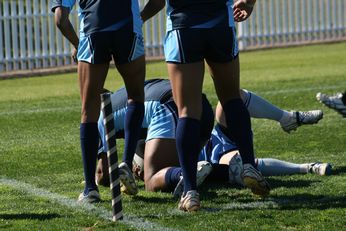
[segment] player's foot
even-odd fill
[[[313,124],[317,123],[323,118],[323,114],[322,110],[313,110],[309,111],[303,111],[291,112],[292,116],[291,116],[286,120],[282,122],[280,122],[280,124],[282,128],[285,132],[289,133],[293,130],[294,130],[298,129],[296,128],[302,125]]]
[[[229,164],[229,183],[233,184],[237,184],[243,186],[244,186],[243,180],[242,177],[243,167],[243,163],[241,157],[239,153],[237,153],[230,159]]]
[[[121,191],[122,192],[129,195],[135,195],[139,192],[138,191],[133,174],[132,173],[132,172],[128,166],[125,162],[123,162],[119,164],[119,175]]]
[[[311,173],[315,173],[315,174],[323,176],[324,175],[331,175],[332,173],[332,165],[329,163],[322,163],[316,162],[318,163],[314,163],[310,164],[309,171]]]
[[[270,191],[270,187],[268,183],[259,171],[256,169],[250,164],[244,164],[243,179],[244,185],[248,188],[250,188],[253,193],[261,197],[265,197],[269,195]]]
[[[212,165],[207,161],[199,161],[197,164],[197,168],[196,181],[197,187],[198,187],[203,183],[207,176],[211,173],[212,169]],[[183,177],[181,177],[176,187],[175,188],[173,193],[174,197],[179,197],[182,195],[184,188],[184,184]]]
[[[191,190],[182,195],[178,205],[178,208],[181,210],[191,212],[196,211],[200,209],[200,204],[199,195],[196,190]]]
[[[132,166],[132,171],[136,179],[144,181],[144,156],[145,144],[145,140],[142,139],[137,142],[137,144],[136,151],[133,159]]]
[[[96,203],[101,201],[100,195],[98,191],[96,190],[92,190],[87,193],[89,194],[84,194],[84,192],[81,193],[78,198],[78,202],[79,202],[85,203],[83,202],[91,203]]]
[[[346,117],[346,106],[343,102],[342,99],[343,95],[342,93],[338,93],[334,95],[328,95],[321,93],[317,93],[316,97],[318,101],[322,103],[328,107],[335,110],[342,115],[344,116],[342,117]]]

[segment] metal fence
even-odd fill
[[[315,42],[346,40],[346,21],[345,17],[346,7],[346,0],[262,0],[257,2],[252,16],[245,22],[238,24],[239,49],[243,50],[270,47],[294,45]],[[72,47],[56,28],[53,14],[50,10],[50,0],[0,0],[0,72],[6,72],[20,70],[28,70],[64,66],[71,64],[70,52]],[[145,23],[143,28],[147,57],[163,57],[163,44],[165,32],[165,12],[161,11],[157,16]],[[70,18],[74,26],[78,29],[78,18],[76,10],[72,10]],[[142,7],[146,0],[139,0]]]

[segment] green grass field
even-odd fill
[[[333,93],[346,90],[346,42],[343,43],[249,52],[241,53],[241,86],[267,99],[282,108],[290,110],[324,109],[324,118],[316,125],[299,127],[297,131],[290,134],[284,133],[276,122],[265,120],[252,120],[256,153],[258,157],[272,157],[299,163],[316,161],[331,162],[334,168],[333,176],[323,177],[311,174],[267,178],[272,187],[271,196],[264,200],[254,198],[249,190],[233,188],[227,185],[211,184],[202,186],[200,190],[203,210],[192,214],[182,212],[177,209],[177,202],[169,193],[149,193],[144,191],[143,184],[139,182],[140,192],[136,197],[123,196],[124,221],[116,223],[110,222],[111,212],[110,191],[106,188],[99,188],[104,202],[96,205],[86,206],[77,204],[76,200],[83,187],[83,175],[79,141],[79,119],[80,105],[76,73],[61,75],[0,81],[0,230],[163,230],[346,230],[346,119],[316,101],[315,96],[317,92]],[[147,70],[148,78],[167,76],[164,62],[148,63]],[[114,90],[122,85],[121,79],[114,69],[109,74],[106,84],[107,88]],[[206,74],[204,89],[210,101],[215,105],[216,98],[210,77]]]

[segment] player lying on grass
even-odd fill
[[[220,130],[220,125],[216,125],[212,132],[212,136],[204,148],[199,157],[197,172],[197,178],[198,186],[203,183],[206,177],[208,181],[225,183],[226,182],[234,185],[243,186],[241,175],[243,168],[242,160],[234,143],[222,132],[222,127]],[[261,172],[263,176],[279,176],[297,174],[308,174],[310,173],[320,175],[331,175],[332,171],[332,165],[329,163],[319,163],[321,162],[305,163],[299,164],[272,158],[256,158],[255,161],[257,169]],[[145,140],[140,140],[137,147],[133,165],[133,171],[137,179],[144,180],[145,171],[144,164]],[[176,197],[181,195],[183,188],[183,181],[180,179],[173,192]],[[159,183],[165,187],[159,188],[155,191],[168,191],[174,187],[168,187],[168,183]],[[99,179],[98,183],[108,187],[109,183],[99,175],[98,178]],[[159,181],[164,182],[165,180],[162,175]],[[177,172],[181,172],[180,168],[177,168]],[[102,159],[106,160],[104,154]]]
[[[157,187],[162,188],[157,179],[158,173],[162,169],[173,166],[179,166],[179,162],[175,145],[175,138],[177,119],[177,109],[172,97],[171,86],[169,80],[158,79],[145,81],[145,103],[144,118],[140,136],[146,139],[145,177],[146,189],[150,191],[155,191]],[[125,112],[127,107],[126,92],[123,88],[112,94],[111,98],[114,115],[116,138],[123,138]],[[214,114],[211,106],[205,96],[201,94],[203,111],[201,119],[203,126],[201,130],[200,143],[200,150],[209,138],[214,124]],[[107,149],[105,140],[104,127],[102,121],[104,116],[101,114],[98,122],[98,126],[101,139],[101,144],[100,152],[106,153]],[[104,155],[100,153],[101,159],[98,166],[102,166],[108,164]],[[108,175],[107,167],[97,169]],[[132,194],[122,186],[123,193]],[[102,178],[98,177],[99,182]],[[105,180],[108,184],[109,179]],[[168,172],[167,176],[172,173]]]
[[[227,182],[241,186],[243,186],[242,176],[243,168],[242,160],[233,141],[226,135],[226,130],[224,122],[224,117],[222,109],[219,103],[216,109],[216,117],[217,123],[213,129],[211,137],[201,152],[199,159],[197,178],[198,185],[200,185],[211,171],[209,178],[215,181]],[[318,162],[298,164],[271,158],[256,158],[255,161],[257,169],[261,172],[263,176],[273,176],[297,174],[302,174],[313,173],[319,175],[330,175],[332,171],[332,166],[328,163],[322,163]],[[145,142],[141,141],[138,144],[134,161],[134,168],[133,170],[137,178],[142,179],[145,174],[144,162],[143,160],[145,156]],[[174,193],[175,196],[180,196],[183,189],[183,180],[180,180],[175,188]],[[160,190],[169,190],[169,182],[161,176],[160,181],[166,181],[166,187],[158,189]],[[175,168],[178,174],[181,168]],[[212,164],[212,166],[208,165],[205,161]],[[248,94],[254,94],[249,92],[248,92]]]
[[[237,148],[235,144],[227,135],[225,125],[226,127],[224,115],[221,105],[218,103],[215,113],[215,118],[217,123],[214,128],[210,139],[203,149],[200,156],[200,160],[206,160],[212,163],[213,165],[218,167],[217,171],[214,175],[213,179],[227,179],[227,174],[222,169],[222,165],[228,166],[228,182],[243,185],[241,177],[242,167],[242,161],[240,156],[237,152]],[[298,164],[270,158],[258,158],[255,160],[257,169],[261,172],[263,176],[273,176],[284,175],[299,174],[314,173],[320,175],[330,175],[332,170],[331,164],[318,162]],[[314,117],[316,123],[322,117]],[[314,115],[321,115],[315,112]],[[310,113],[301,113],[306,115]],[[251,115],[251,110],[249,110]]]
[[[155,80],[146,85],[145,90],[147,99],[145,105],[145,121],[151,120],[151,124],[145,124],[146,122],[142,124],[144,134],[142,134],[146,139],[145,151],[144,150],[143,144],[138,146],[137,153],[141,152],[145,153],[144,166],[138,169],[134,167],[135,171],[145,182],[146,190],[151,191],[159,191],[157,190],[168,191],[173,190],[181,179],[181,169],[176,166],[179,166],[176,152],[174,135],[175,127],[176,111],[169,115],[169,120],[163,120],[164,116],[163,109],[158,110],[151,105],[154,104],[148,100],[156,94],[162,98],[171,97],[170,86],[167,80]],[[283,129],[288,132],[303,124],[317,123],[322,117],[322,111],[314,111],[293,113],[282,110],[276,107],[253,93],[242,89],[241,95],[251,115],[255,117],[273,119],[279,121]],[[109,185],[108,172],[103,170],[108,169],[106,156],[104,150],[101,149],[100,158],[97,170],[97,180],[100,185]],[[123,122],[123,116],[119,112],[119,103],[115,101],[121,99],[119,91],[112,95],[113,100],[114,116],[116,122],[117,137],[121,139],[121,130],[119,128]],[[205,133],[210,132],[213,125],[213,114],[210,110],[209,106],[204,106],[204,110],[207,116],[204,116],[203,125]],[[198,183],[201,183],[203,178],[208,175],[211,170],[209,162],[199,162],[198,169]],[[211,134],[205,134],[201,139],[201,144],[205,144]],[[165,101],[161,99],[161,103],[154,103],[160,108],[166,108]],[[99,128],[102,138],[103,130],[103,125],[101,120],[99,120]],[[223,166],[227,175],[228,177],[228,167]],[[168,104],[172,109],[176,110],[175,106],[171,107],[171,100]],[[203,105],[210,105],[206,100]],[[162,93],[166,87],[166,94]],[[271,165],[273,161],[265,165]],[[211,159],[204,158],[206,161]],[[212,116],[212,122],[209,121]]]

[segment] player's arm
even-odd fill
[[[65,37],[70,41],[75,48],[78,48],[79,39],[68,17],[69,17],[69,8],[61,6],[57,7],[56,7],[54,12],[55,16],[55,23],[56,25],[64,36]]]
[[[253,8],[256,2],[256,0],[238,0],[234,3],[233,8],[234,21],[239,22],[246,20],[251,14],[253,10]]]
[[[164,8],[165,4],[165,0],[149,0],[141,12],[141,17],[144,23],[146,21],[155,15],[162,9]]]
[[[61,6],[59,6],[54,9],[55,21],[55,23],[58,28],[61,32],[65,38],[67,38],[70,43],[74,46],[74,48],[71,55],[74,61],[77,61],[76,57],[78,48],[79,40],[79,39],[68,17],[69,17],[69,12],[70,12],[69,8]]]

